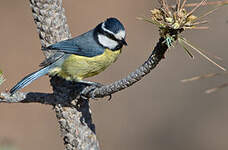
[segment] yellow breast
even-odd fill
[[[93,57],[86,57],[82,56],[74,55],[69,56],[64,62],[61,67],[58,67],[52,70],[50,73],[52,75],[56,74],[61,77],[68,80],[77,80],[75,81],[81,80],[85,78],[93,76],[101,72],[106,69],[109,65],[116,61],[116,60],[121,52],[121,50],[113,51],[106,49],[104,53],[100,55]]]

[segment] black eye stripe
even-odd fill
[[[119,40],[115,38],[115,36],[105,31],[103,34],[109,38],[113,40],[117,41]]]
[[[114,36],[114,35],[102,30],[101,33],[102,34],[113,40],[118,42],[118,43],[122,41],[118,39]]]

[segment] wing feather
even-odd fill
[[[104,50],[104,48],[100,45],[97,42],[94,38],[94,30],[92,30],[75,38],[74,38],[62,41],[59,42],[51,45],[45,48],[42,48],[42,50],[54,50],[59,52],[63,52],[69,54],[73,54],[81,56],[92,57],[102,54],[103,54]]]

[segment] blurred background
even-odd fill
[[[228,99],[227,88],[223,89],[218,92],[209,95],[204,93],[205,89],[212,88],[228,81],[227,75],[183,84],[180,80],[194,76],[214,72],[221,72],[218,68],[209,63],[199,55],[193,51],[196,58],[192,61],[178,44],[175,48],[171,48],[166,54],[166,59],[162,60],[158,67],[137,84],[123,91],[114,94],[111,101],[107,101],[107,98],[99,101],[91,101],[91,108],[93,112],[93,119],[96,126],[96,130],[100,145],[102,150],[152,150],[228,150]],[[129,72],[133,71],[147,59],[159,38],[158,30],[152,25],[136,19],[136,17],[151,15],[149,11],[159,5],[155,0],[142,0],[138,1],[128,0],[64,0],[64,5],[70,29],[73,36],[76,36],[89,30],[108,17],[116,16],[125,25],[127,32],[127,41],[129,46],[124,48],[123,52],[117,62],[110,67],[104,72],[97,76],[89,79],[90,80],[107,84],[126,76]],[[14,85],[23,77],[39,68],[38,65],[44,58],[40,48],[40,43],[29,5],[29,0],[11,1],[13,0],[1,0],[0,15],[1,20],[0,27],[0,41],[1,45],[0,56],[0,67],[4,72],[6,79],[0,90],[10,89]],[[64,149],[55,114],[51,106],[47,106],[38,104],[0,104],[0,144],[8,144],[18,150],[60,150]],[[209,17],[209,30],[200,30],[188,31],[184,33],[185,37],[191,41],[194,45],[222,57],[225,61],[219,63],[228,68],[228,7],[223,7]],[[51,92],[48,76],[39,79],[21,91]],[[200,14],[210,9],[204,8],[197,12]]]

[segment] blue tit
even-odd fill
[[[26,86],[38,78],[47,74],[51,76],[55,76],[56,75],[67,80],[79,82],[91,83],[89,82],[83,81],[83,79],[96,75],[103,71],[109,66],[116,61],[121,52],[122,47],[127,44],[125,40],[126,34],[125,29],[122,23],[118,19],[114,18],[109,18],[98,25],[93,29],[79,36],[66,40],[59,42],[41,49],[44,51],[57,51],[54,55],[48,58],[43,62],[39,65],[43,67],[42,68],[30,74],[25,77],[13,87],[10,91],[11,95],[22,88]]]

